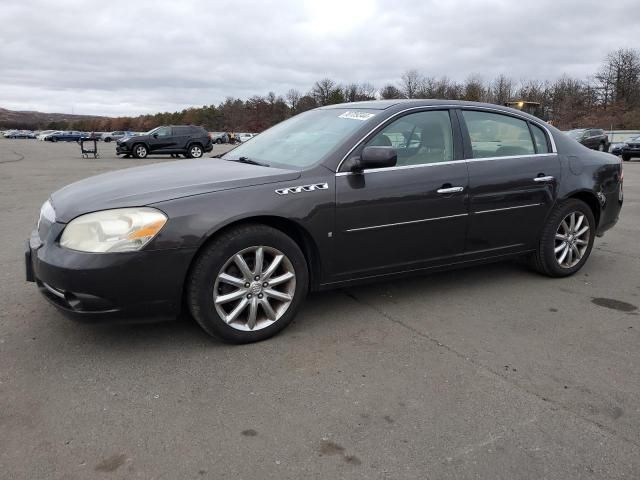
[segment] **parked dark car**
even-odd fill
[[[44,138],[45,141],[55,142],[62,141],[68,141],[66,142],[77,141],[85,135],[85,133],[77,131],[59,131],[61,132],[56,132],[49,135]]]
[[[640,136],[626,142],[621,146],[620,151],[621,156],[624,161],[628,161],[632,158],[636,157],[640,157]]]
[[[210,152],[213,148],[210,134],[202,127],[186,125],[164,126],[158,127],[142,135],[124,138],[117,141],[116,155],[132,155],[138,158],[144,158],[151,154],[182,154],[191,158],[200,158],[206,152]]]
[[[536,270],[551,277],[570,276],[582,268],[591,253],[594,239],[616,224],[623,201],[621,160],[611,154],[591,151],[539,119],[513,109],[485,104],[438,100],[390,100],[333,105],[305,112],[277,125],[219,158],[169,162],[95,176],[60,189],[43,205],[37,229],[32,232],[26,253],[27,280],[35,281],[43,295],[65,313],[92,321],[116,317],[127,320],[151,316],[176,317],[184,304],[205,330],[234,343],[262,340],[282,330],[296,315],[308,291],[352,285],[356,283],[525,256]]]
[[[588,148],[604,152],[608,152],[610,143],[608,135],[601,129],[588,128],[590,129],[577,129],[566,132],[569,136]]]

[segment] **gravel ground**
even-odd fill
[[[311,295],[297,320],[278,337],[248,346],[228,346],[206,336],[188,317],[170,323],[129,326],[94,326],[74,323],[59,315],[24,278],[23,245],[49,192],[89,175],[144,163],[170,161],[161,157],[141,161],[114,157],[114,144],[100,144],[102,159],[81,159],[76,144],[51,144],[26,140],[0,140],[0,266],[0,477],[14,480],[111,478],[124,479],[248,479],[353,478],[398,479],[614,479],[640,478],[640,325],[637,306],[640,302],[640,161],[625,164],[625,202],[619,226],[597,241],[589,263],[574,277],[558,280],[541,277],[512,262]]]

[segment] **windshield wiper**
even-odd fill
[[[248,164],[262,166],[267,167],[271,166],[269,164],[257,161],[244,156],[242,156],[237,159],[227,159],[230,161],[235,161],[235,162]]]

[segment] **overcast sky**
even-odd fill
[[[622,47],[639,48],[637,0],[581,1],[553,0],[520,1],[516,0],[415,0],[225,1],[152,1],[10,0],[0,5],[0,108],[86,114],[123,115],[179,110],[185,107],[219,103],[229,95],[244,98],[273,91],[281,95],[292,87],[306,93],[315,81],[328,76],[340,82],[369,82],[380,88],[386,83],[397,83],[403,71],[414,68],[427,75],[463,80],[475,72],[487,80],[503,72],[517,81],[525,78],[554,79],[563,73],[584,78],[595,72],[609,51]]]

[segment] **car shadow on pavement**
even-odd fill
[[[278,337],[304,332],[305,328],[330,329],[340,328],[341,323],[350,320],[344,316],[345,301],[349,303],[371,296],[395,303],[413,301],[431,295],[442,295],[445,291],[453,300],[458,296],[464,296],[469,287],[475,285],[500,284],[511,281],[516,277],[535,275],[527,270],[521,263],[511,261],[471,267],[467,268],[414,276],[407,278],[373,282],[369,284],[311,293],[296,318]],[[183,312],[176,320],[159,322],[102,324],[96,325],[74,323],[72,327],[77,329],[83,343],[98,344],[118,344],[118,348],[137,348],[151,345],[155,346],[185,344],[207,348],[227,345],[220,340],[207,335],[187,313]]]

